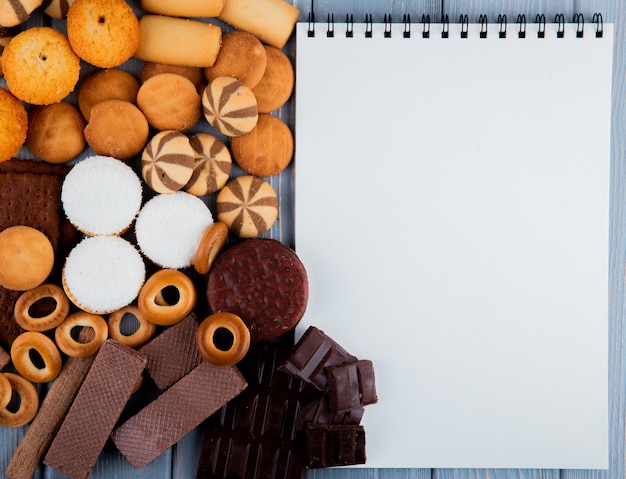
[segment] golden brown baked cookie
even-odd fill
[[[45,234],[34,228],[21,225],[5,228],[0,233],[0,285],[10,290],[25,291],[36,287],[43,283],[50,274],[54,263],[54,252],[50,241]]]
[[[264,45],[267,55],[267,65],[265,73],[262,79],[253,89],[258,104],[259,112],[264,113],[269,113],[279,108],[287,102],[293,92],[295,80],[295,75],[293,67],[290,60],[287,55],[277,48],[268,45]]]
[[[108,156],[123,160],[128,159],[140,153],[143,149],[148,139],[149,131],[149,125],[143,113],[132,103],[121,100],[107,100],[97,104],[92,108],[90,121],[84,131],[86,140],[90,147],[99,155]]]
[[[84,129],[85,123],[81,114],[73,105],[65,102],[61,102],[48,105],[42,105],[32,110],[29,116],[28,132],[26,142],[31,151],[41,160],[51,163],[62,163],[72,160],[82,152],[85,146]]]
[[[229,76],[237,79],[250,88],[252,88],[258,84],[265,72],[267,61],[267,55],[262,43],[253,35],[249,33],[241,31],[228,32],[222,36],[222,45],[217,58],[213,66],[204,69],[207,80],[211,81],[221,76]]]
[[[68,12],[70,7],[76,0],[44,0],[41,7],[45,14],[53,18],[64,20],[66,20]]]
[[[55,103],[61,100],[73,91],[79,77],[80,67],[80,59],[73,51],[66,36],[51,27],[35,27],[24,31],[15,36],[4,50],[2,57],[2,69],[9,89],[16,97],[25,102],[39,105]]]
[[[213,135],[201,132],[191,136],[189,140],[195,154],[193,173],[190,179],[184,188],[185,191],[196,196],[203,196],[211,194],[221,189],[227,183],[232,167],[232,161],[230,153],[226,145]]]
[[[226,0],[178,0],[174,1],[170,0],[142,0],[141,5],[142,9],[147,12],[176,17],[216,17],[221,11]]]
[[[131,103],[136,103],[137,94],[139,89],[139,83],[132,74],[120,69],[115,68],[111,69],[98,70],[88,76],[79,88],[78,99],[78,104],[81,112],[86,120],[89,121],[91,109],[94,105],[102,101],[112,99],[117,99],[127,101]]]
[[[202,102],[204,115],[209,124],[221,133],[231,137],[242,135],[252,130],[256,125],[258,114],[256,98],[250,89],[238,80],[231,77],[219,77],[209,83],[202,94]]]
[[[145,62],[141,74],[141,82],[143,83],[153,76],[164,73],[172,73],[180,75],[190,80],[194,85],[200,94],[206,85],[205,77],[202,69],[198,67],[173,65],[160,63],[149,62]]]
[[[26,110],[23,104],[10,92],[4,88],[0,88],[0,162],[6,161],[17,155],[20,149],[26,140],[28,125],[28,118]]]
[[[42,4],[42,0],[8,0],[0,2],[0,26],[9,27],[18,25],[27,21],[34,10]]]
[[[232,139],[231,148],[234,160],[244,171],[252,175],[264,177],[272,176],[279,173],[285,169],[292,160],[294,149],[294,140],[290,128],[280,119],[268,114],[260,114],[255,128],[249,133]]]
[[[68,37],[73,49],[82,60],[101,68],[110,68],[120,65],[132,57],[139,44],[140,38],[139,22],[131,7],[123,0],[76,0],[69,9],[67,16],[67,27]]]
[[[171,73],[164,73],[151,78],[141,85],[137,97],[137,105],[144,114],[150,125],[159,130],[171,130],[184,131],[194,126],[201,116],[201,100],[193,83],[183,76]]]
[[[17,32],[14,32],[15,29],[13,28],[0,27],[0,79],[3,75],[1,64],[1,60],[4,49],[8,44]]]

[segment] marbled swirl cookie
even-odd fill
[[[242,238],[253,238],[270,229],[278,215],[278,201],[275,191],[269,183],[258,177],[248,175],[235,178],[229,181],[218,195],[216,204],[217,220],[227,224],[231,232]]]
[[[223,188],[228,180],[231,171],[232,161],[230,153],[226,146],[218,139],[214,136],[207,133],[198,133],[189,137],[189,141],[195,153],[195,161],[193,171],[191,178],[184,188],[185,191],[196,196],[203,196],[211,194]]]
[[[142,155],[142,176],[150,188],[159,193],[171,193],[179,190],[184,187],[192,176],[195,158],[194,151],[185,135],[177,131],[164,131],[155,135],[145,148]]]
[[[204,91],[202,96],[203,112],[209,124],[223,134],[232,137],[239,136],[249,132],[256,126],[258,115],[257,100],[251,90],[241,82],[234,78],[226,76],[222,76],[211,81]]]
[[[25,22],[29,19],[31,13],[42,4],[42,0],[4,0],[0,2],[0,26],[7,27],[16,26]]]

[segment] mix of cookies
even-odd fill
[[[0,226],[0,426],[28,428],[4,474],[11,479],[30,478],[42,463],[74,479],[88,477],[109,440],[136,469],[153,461],[194,428],[203,427],[204,437],[197,477],[304,477],[306,469],[365,463],[364,407],[378,402],[372,362],[354,357],[322,331],[311,326],[295,345],[292,336],[307,307],[309,288],[306,268],[292,248],[267,236],[280,218],[279,197],[270,180],[290,167],[294,152],[293,131],[276,113],[292,98],[296,77],[290,57],[283,51],[299,18],[299,10],[285,0],[50,0],[15,0],[0,6],[0,198],[4,205]],[[27,28],[27,19],[40,14],[44,25]],[[42,401],[35,384],[47,384]]]

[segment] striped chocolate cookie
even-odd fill
[[[184,188],[185,191],[196,196],[202,196],[211,194],[223,188],[228,180],[231,171],[232,161],[230,153],[226,146],[218,139],[214,136],[207,133],[197,133],[189,138],[190,143],[195,153],[195,161],[193,171],[191,178]]]
[[[185,186],[191,177],[193,172],[195,157],[194,151],[185,135],[177,131],[164,131],[155,135],[145,148],[142,155],[142,176],[150,188],[159,193],[171,193],[179,190]]]
[[[256,126],[258,115],[257,100],[251,90],[241,82],[234,78],[226,76],[222,76],[211,81],[204,91],[202,96],[203,112],[209,124],[223,134],[232,137],[239,136],[249,132]]]

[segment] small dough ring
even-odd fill
[[[55,331],[55,338],[57,345],[61,351],[71,357],[86,357],[91,356],[97,352],[108,336],[108,325],[102,316],[81,311],[78,311],[67,317],[65,321],[58,326]],[[92,339],[84,343],[76,340],[72,336],[72,329],[76,327],[91,328],[94,334]]]
[[[29,381],[36,383],[43,383],[51,381],[57,377],[60,372],[62,365],[62,361],[60,353],[57,347],[52,340],[42,333],[38,332],[26,332],[19,335],[14,341],[11,346],[11,356],[14,365],[19,374]],[[35,350],[40,356],[43,363],[43,367],[39,367],[33,361],[31,357],[31,350]]]
[[[25,292],[19,297],[15,304],[14,311],[15,320],[24,330],[37,332],[46,331],[52,329],[59,325],[68,315],[70,307],[69,301],[62,288],[53,284],[43,284]],[[53,311],[42,317],[32,315],[30,310],[35,303],[46,298],[51,298],[55,303],[55,307]]]
[[[109,334],[111,338],[131,348],[137,348],[148,342],[154,336],[157,327],[152,323],[146,320],[139,310],[138,306],[130,305],[109,315],[108,320]],[[138,330],[129,335],[122,333],[120,328],[122,321],[127,313],[135,317],[139,324]]]
[[[217,366],[229,366],[235,364],[245,357],[250,345],[250,333],[247,327],[240,317],[234,314],[227,312],[219,312],[209,316],[200,323],[196,333],[196,346],[201,356],[208,362]],[[216,343],[216,334],[220,334],[220,330],[227,330],[232,336],[232,343],[225,349]]]
[[[172,269],[164,269],[158,271],[154,274],[146,281],[139,294],[138,301],[138,309],[147,321],[160,326],[169,326],[178,323],[183,319],[192,311],[196,304],[197,300],[197,296],[195,288],[190,278],[180,271]],[[173,304],[168,303],[163,296],[163,292],[167,287],[172,287],[176,289],[179,296],[177,302]]]
[[[9,411],[6,407],[0,409],[0,425],[7,427],[20,427],[27,424],[33,419],[37,412],[39,407],[39,399],[37,391],[34,385],[30,382],[17,374],[9,373],[4,373],[4,377],[9,381],[11,387],[10,396],[13,390],[20,396],[20,404],[18,410],[14,412]]]
[[[194,257],[194,268],[197,273],[202,274],[207,274],[218,253],[224,246],[228,238],[228,226],[224,223],[218,221],[209,226],[204,233]]]
[[[0,410],[4,409],[10,403],[12,396],[12,387],[10,382],[4,374],[0,374]]]

